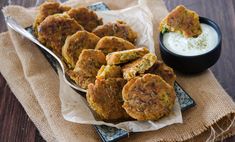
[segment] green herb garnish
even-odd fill
[[[163,34],[169,32],[168,28],[164,27],[163,26],[162,33]]]

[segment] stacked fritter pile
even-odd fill
[[[63,60],[67,66],[67,72],[70,77],[76,84],[82,88],[87,89],[87,100],[91,108],[96,112],[100,119],[107,121],[120,121],[133,119],[142,120],[156,120],[170,113],[173,107],[175,100],[175,93],[173,87],[176,77],[173,70],[157,59],[157,57],[144,47],[136,47],[135,43],[137,39],[137,33],[130,28],[125,22],[119,21],[103,25],[102,19],[97,16],[94,12],[83,7],[79,8],[73,8],[54,2],[46,2],[41,5],[39,13],[35,21],[34,26],[35,34],[41,42],[49,48]]]

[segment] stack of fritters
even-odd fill
[[[64,44],[67,37],[71,35],[72,35],[78,31],[85,30],[89,32],[90,32],[98,26],[103,24],[102,19],[97,16],[94,12],[83,7],[79,8],[72,8],[61,4],[56,2],[44,2],[40,7],[39,12],[36,18],[33,27],[34,25],[34,32],[35,34],[38,38],[40,42],[41,42],[49,48],[51,48],[60,58],[61,56],[61,50]],[[73,65],[74,67],[74,63],[72,63]],[[91,48],[95,48],[95,45],[94,47]],[[94,37],[89,37],[92,38]]]
[[[74,68],[77,61],[80,55],[84,48],[85,49],[94,49],[94,48],[100,39],[100,38],[93,34],[86,31],[79,31],[77,32],[71,36],[68,36],[63,47],[62,48],[62,55],[65,61],[70,68]]]
[[[74,69],[68,72],[68,73],[73,81],[74,80],[81,88],[87,89],[87,87],[90,83],[94,83],[96,78],[97,73],[101,66],[105,64],[106,64],[105,56],[100,50],[90,49],[83,49],[83,50],[76,64]]]
[[[45,18],[45,19],[38,27],[38,40],[49,48],[51,48],[53,52],[55,52],[59,57],[61,54],[61,50],[67,37],[68,36],[73,34],[77,32],[78,31],[83,30],[83,27],[77,23],[74,19],[70,18],[67,14],[63,13],[65,14],[57,14],[51,15]]]
[[[137,33],[129,26],[125,22],[119,21],[115,23],[108,23],[103,25],[102,19],[97,16],[95,12],[91,11],[84,7],[78,8],[71,8],[55,2],[46,2],[41,7],[38,15],[35,21],[34,26],[35,33],[40,41],[49,48],[65,62],[67,69],[67,73],[74,82],[83,89],[87,89],[87,100],[91,108],[96,112],[100,119],[107,121],[120,121],[133,119],[142,120],[156,120],[165,115],[169,114],[174,104],[175,96],[173,85],[176,77],[172,69],[156,59],[158,58],[150,52],[146,47],[138,47],[134,44],[137,38]]]
[[[38,32],[38,27],[44,19],[50,15],[52,15],[65,12],[71,9],[71,7],[63,5],[58,4],[60,3],[54,2],[46,2],[42,4],[39,9],[39,12],[34,22],[33,26],[35,35],[37,36]]]
[[[89,84],[87,94],[87,98],[88,102],[93,110],[97,113],[100,118],[106,121],[121,121],[126,120],[131,118],[136,119],[141,121],[148,120],[156,120],[170,113],[174,105],[175,99],[176,98],[173,86],[176,77],[172,69],[160,61],[158,61],[156,56],[148,51],[146,48],[136,48],[134,49],[112,52],[106,55],[106,60],[108,65],[102,66],[98,72],[96,78],[96,82]],[[118,84],[119,79],[126,80],[127,83],[123,85]],[[127,113],[130,117],[125,117]],[[114,89],[114,86],[118,88]],[[117,85],[120,87],[115,86]]]

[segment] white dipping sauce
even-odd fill
[[[218,41],[218,35],[214,28],[213,28],[209,25],[205,24],[201,24],[202,32],[198,37],[194,38],[190,37],[191,38],[185,38],[182,34],[174,32],[165,33],[163,36],[163,43],[168,50],[177,54],[187,56],[191,56],[200,55],[208,52],[212,50],[217,45]]]

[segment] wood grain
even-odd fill
[[[231,97],[235,100],[235,88],[234,90],[235,82],[235,49],[233,44],[235,40],[235,0],[171,0],[164,0],[168,10],[172,9],[176,6],[180,4],[184,4],[189,8],[198,12],[202,16],[208,17],[218,23],[221,29],[223,36],[222,45],[222,52],[221,57],[217,63],[211,68],[214,74],[218,80]],[[29,118],[26,113],[9,88],[9,87],[4,79],[0,73],[0,142],[44,142],[37,129]],[[37,0],[11,0],[12,4],[19,4],[28,7],[33,6]],[[4,23],[4,19],[2,13],[0,13],[0,32],[6,31],[6,27]],[[8,0],[0,0],[0,8],[8,4]],[[235,141],[235,137],[232,137],[224,141],[231,142]]]

